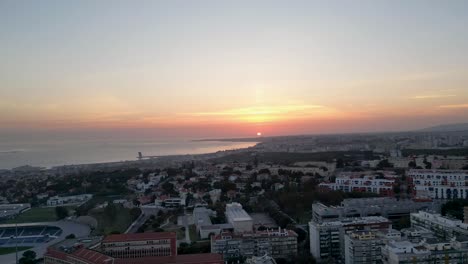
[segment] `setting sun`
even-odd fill
[[[263,134],[261,132],[257,132],[257,136],[261,136]]]

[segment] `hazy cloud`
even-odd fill
[[[418,99],[416,100],[425,99],[434,99],[445,98],[454,97],[457,95],[453,94],[430,94],[428,95],[419,95],[411,97],[409,98],[412,99]]]
[[[457,109],[461,109],[468,108],[468,104],[454,104],[450,105],[441,105],[438,107],[442,108]]]

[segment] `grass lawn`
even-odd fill
[[[182,228],[176,226],[174,227],[168,228],[164,228],[164,231],[167,232],[175,232],[177,235],[177,239],[180,240],[184,239],[185,237],[185,231],[182,230]]]
[[[26,223],[39,222],[56,221],[55,207],[35,207],[19,215],[16,219],[8,220],[2,223]],[[70,211],[77,207],[75,206],[68,206],[70,207],[65,207]]]
[[[110,234],[111,232],[115,232],[124,233],[133,221],[130,213],[130,209],[124,208],[119,208],[119,209],[115,217],[111,217],[106,215],[103,209],[95,209],[90,211],[89,215],[95,218],[98,222],[98,226],[96,230],[95,229],[96,234],[101,235]]]
[[[299,223],[297,224],[307,224],[309,223],[311,218],[312,218],[312,212],[310,211],[304,211],[298,215],[298,219],[294,219]]]
[[[8,254],[13,253],[17,250],[16,249],[15,247],[0,247],[0,255],[4,255]],[[33,247],[18,247],[18,252],[30,249],[31,248]]]

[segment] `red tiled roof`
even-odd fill
[[[102,241],[103,243],[110,242],[134,241],[154,240],[163,239],[176,239],[176,233],[174,232],[153,232],[149,233],[145,233],[125,234],[115,234],[106,236]]]
[[[82,260],[85,260],[90,262],[91,263],[108,263],[105,261],[108,261],[113,258],[98,252],[91,250],[82,248],[72,253],[73,257],[76,257]]]
[[[110,262],[108,261],[112,260],[112,258],[99,252],[83,248],[68,254],[60,251],[55,250],[51,250],[49,249],[45,255],[45,256],[49,257],[63,260],[76,259],[80,260],[82,262],[92,264],[105,264]]]
[[[222,264],[224,263],[222,255],[213,253],[206,253],[204,254],[191,254],[174,256],[162,257],[150,257],[127,259],[115,259],[115,264],[166,264],[164,263],[171,264]]]
[[[213,253],[180,255],[176,256],[158,257],[129,258],[113,258],[96,251],[82,248],[71,253],[67,253],[56,250],[48,250],[44,256],[64,260],[77,259],[84,263],[93,264],[107,264],[111,263],[116,264],[187,264],[222,264],[224,263],[222,255]]]

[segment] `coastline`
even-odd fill
[[[48,170],[54,170],[64,168],[80,168],[84,167],[88,168],[95,167],[108,167],[124,165],[133,165],[149,163],[165,162],[169,162],[193,159],[205,159],[236,152],[248,151],[247,150],[255,147],[262,142],[256,141],[251,141],[245,140],[241,141],[221,140],[208,140],[190,140],[190,142],[222,142],[245,143],[251,143],[246,146],[241,146],[239,149],[238,145],[226,146],[210,146],[209,148],[205,147],[207,151],[202,153],[204,147],[194,148],[187,147],[186,152],[184,153],[170,154],[150,155],[139,158],[137,152],[135,152],[134,158],[111,159],[109,160],[85,162],[75,162],[71,161],[62,163],[54,162],[56,164],[40,164],[31,162],[31,163],[18,164],[17,166],[7,167],[0,168],[0,171],[27,170],[33,169]],[[218,151],[208,151],[213,148],[218,148]],[[181,150],[173,151],[176,152]]]

